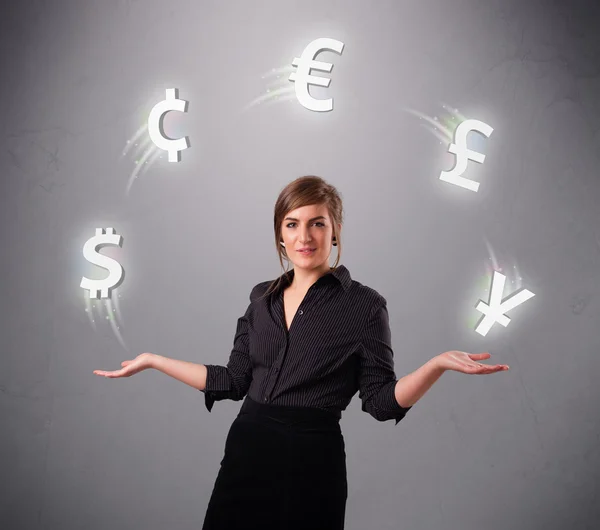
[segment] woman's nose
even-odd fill
[[[301,238],[300,238],[303,243],[306,243],[310,241],[311,240],[309,231],[306,229],[301,232]]]

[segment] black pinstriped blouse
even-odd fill
[[[397,403],[394,393],[396,380],[386,299],[375,290],[352,279],[346,266],[340,265],[319,278],[310,288],[298,308],[288,332],[283,307],[283,289],[293,280],[294,270],[282,275],[282,282],[276,290],[263,297],[272,281],[260,282],[250,292],[250,303],[244,315],[238,319],[233,348],[227,366],[207,365],[207,377],[205,393],[205,405],[210,413],[215,401],[227,399],[240,400],[247,395],[255,401],[276,405],[313,407],[329,410],[339,418],[357,391],[362,402],[362,409],[379,421],[394,419],[396,425],[412,407],[404,408]]]

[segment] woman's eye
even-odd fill
[[[291,228],[291,225],[295,225],[295,224],[293,221],[292,223],[288,223],[286,226],[287,228]],[[315,222],[317,223],[313,223],[321,226],[326,226],[321,222]]]

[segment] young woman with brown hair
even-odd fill
[[[245,400],[229,431],[219,471],[205,517],[203,530],[344,530],[347,485],[345,444],[339,423],[342,413],[358,391],[363,410],[379,421],[394,420],[396,425],[447,369],[472,374],[488,374],[508,369],[507,365],[487,365],[476,362],[490,357],[489,353],[473,354],[451,350],[431,359],[413,373],[396,380],[386,299],[373,289],[351,278],[349,270],[339,263],[341,257],[342,201],[336,189],[317,176],[305,176],[292,181],[281,192],[275,204],[274,219],[275,242],[282,270],[284,259],[295,266],[276,279],[254,285],[245,314],[238,319],[232,351],[226,366],[196,364],[147,353],[122,363],[122,369],[111,372],[97,370],[93,373],[109,377],[127,377],[146,368],[154,368],[203,392],[209,412],[217,400]],[[336,262],[330,267],[329,258],[333,245],[338,247]]]

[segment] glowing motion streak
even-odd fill
[[[296,96],[301,105],[307,109],[318,112],[325,112],[333,110],[333,99],[319,100],[312,97],[308,90],[308,85],[315,85],[324,87],[328,87],[332,79],[310,75],[311,69],[327,72],[331,72],[333,65],[330,63],[314,60],[315,56],[322,51],[327,50],[334,51],[341,55],[344,45],[343,43],[337,40],[329,38],[318,38],[308,44],[302,53],[300,58],[296,57],[293,60],[292,65],[298,69],[289,76],[289,80],[295,82],[295,90]]]
[[[91,300],[89,296],[89,291],[88,293],[85,297],[85,311],[91,324],[94,329],[94,331],[97,331],[95,321],[92,315],[94,307],[92,305]]]
[[[129,350],[129,349],[124,342],[123,338],[116,323],[114,318],[111,317],[112,312],[116,311],[112,307],[112,300],[110,299],[105,300],[107,313],[109,314],[107,318],[109,321],[117,339],[121,345],[125,350]]]
[[[438,122],[432,118],[425,114],[415,110],[409,108],[405,108],[404,111],[414,115],[420,118],[430,124],[434,126],[434,130],[429,130],[439,139],[445,143],[452,139],[452,132],[446,127],[442,123]],[[441,132],[436,132],[439,130]]]
[[[477,310],[484,314],[484,316],[474,331],[485,337],[495,321],[505,327],[510,323],[510,319],[504,314],[533,297],[534,293],[526,289],[521,290],[514,293],[502,302],[502,296],[504,289],[506,276],[494,270],[490,295],[488,304],[480,300],[475,308]]]
[[[119,304],[119,299],[120,295],[118,295],[114,298],[109,300],[109,307],[112,302],[114,302],[114,307],[113,311],[115,311],[117,318],[121,323],[123,326],[124,322]],[[115,288],[114,292],[116,293],[117,291]]]
[[[476,182],[461,176],[467,168],[467,164],[469,160],[482,164],[485,159],[485,155],[476,151],[467,148],[467,136],[470,131],[477,131],[489,137],[493,131],[492,127],[479,120],[469,119],[460,123],[455,132],[454,137],[454,142],[449,145],[448,151],[456,155],[456,165],[449,171],[441,171],[440,180],[477,192],[480,184]]]
[[[118,320],[122,320],[118,306],[118,299],[120,295],[119,295],[114,299],[115,309],[112,308],[112,304],[113,300],[110,299],[98,301],[99,306],[98,307],[99,318],[103,317],[103,310],[105,309],[107,313],[106,320],[109,320],[114,333],[118,341],[125,350],[130,351],[123,338],[119,327],[116,323],[114,318],[111,317],[111,313],[116,312]],[[85,300],[86,312],[91,324],[95,331],[97,331],[96,321],[93,316],[94,311],[96,308],[96,304],[92,305],[89,295],[85,295]],[[115,288],[114,293],[116,294],[117,290]]]
[[[148,118],[148,130],[151,140],[158,148],[168,152],[168,162],[179,162],[181,158],[180,152],[190,146],[189,139],[187,136],[177,139],[171,139],[166,136],[162,128],[162,123],[164,115],[170,111],[174,111],[187,112],[188,102],[178,98],[178,89],[174,88],[170,89],[166,89],[166,99],[156,104],[152,109]]]
[[[273,103],[283,101],[296,101],[294,87],[288,86],[287,81],[288,74],[294,71],[294,67],[288,64],[286,67],[274,68],[270,71],[265,73],[261,76],[262,79],[275,77],[275,80],[267,84],[266,93],[256,98],[244,107],[242,111],[246,111],[255,106],[264,103]]]
[[[456,119],[460,121],[463,121],[467,119],[467,118],[458,112],[458,109],[454,109],[447,104],[443,103],[441,103],[442,108],[453,116],[452,120],[453,119]]]
[[[128,140],[125,148],[122,153],[122,157],[124,157],[134,145],[137,145],[136,141],[139,141],[147,130],[147,124],[144,124],[138,129],[132,138]]]
[[[135,167],[129,178],[126,189],[126,194],[128,194],[135,180],[147,171],[157,159],[161,157],[162,150],[158,149],[147,135],[142,137],[148,130],[147,124],[143,124],[138,130],[133,137],[129,140],[122,154],[123,157],[131,150],[134,145],[136,146],[134,151],[135,163]],[[139,141],[139,143],[134,142]]]
[[[128,194],[135,180],[139,175],[141,171],[145,168],[152,154],[161,152],[157,148],[153,146],[149,146],[145,151],[141,158],[136,161],[136,166],[132,173],[130,177],[127,185],[126,192]]]
[[[484,235],[484,242],[488,250],[489,258],[492,262],[492,269],[489,271],[488,278],[490,278],[493,271],[498,271],[502,273],[503,269],[500,265],[493,249],[487,238]],[[511,280],[511,284],[516,282],[515,288],[518,289],[522,288],[523,279],[520,275],[518,265],[513,260],[513,267],[515,275],[515,280]]]

